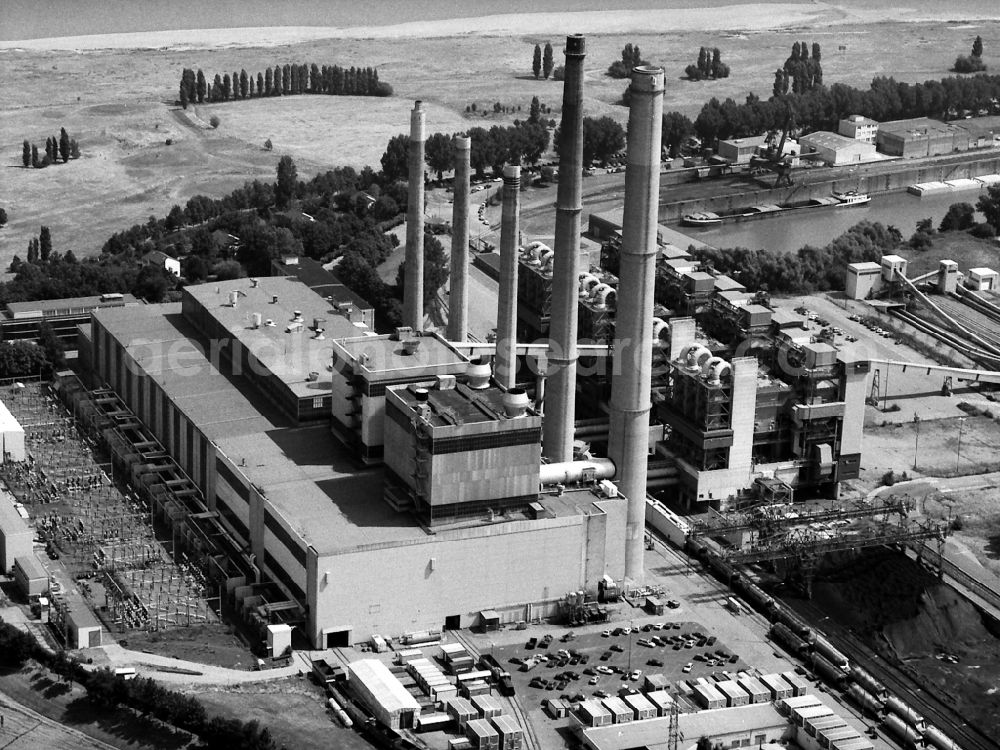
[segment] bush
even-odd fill
[[[172,138],[167,138],[165,141],[165,145],[169,146],[173,145],[173,141]]]
[[[273,145],[272,140],[268,138],[264,143],[263,146],[265,150],[269,151],[273,150]]]
[[[954,518],[951,523],[951,529],[954,531],[960,531],[964,528],[964,524],[961,516],[959,515]]]
[[[986,66],[981,57],[969,56],[960,56],[956,58],[952,71],[959,73],[972,73],[986,71]]]
[[[986,222],[976,224],[967,232],[972,236],[981,239],[989,239],[996,236],[997,232],[995,227],[991,223]]]
[[[893,470],[890,470],[882,476],[881,482],[883,486],[892,486],[896,483],[896,479],[895,474]]]
[[[220,121],[219,116],[213,115],[210,119],[210,124],[213,129],[219,128]]]
[[[930,234],[922,231],[918,231],[913,234],[909,240],[909,244],[912,249],[919,251],[925,250],[933,246],[933,240]]]
[[[34,638],[12,625],[6,623],[0,618],[0,666],[11,668],[20,668],[39,650]]]

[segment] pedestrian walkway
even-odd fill
[[[293,676],[311,669],[308,658],[300,652],[293,652],[291,663],[287,666],[258,671],[238,670],[126,649],[115,643],[88,650],[87,654],[94,659],[90,668],[117,668],[134,667],[139,675],[152,678],[165,683],[191,685],[234,685],[261,682]]]

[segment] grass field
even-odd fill
[[[490,126],[526,116],[532,96],[538,96],[558,120],[562,84],[532,78],[529,67],[534,44],[548,39],[516,36],[466,36],[462,37],[314,41],[268,48],[101,50],[79,52],[0,50],[0,72],[5,82],[5,107],[0,114],[0,161],[6,169],[0,187],[0,203],[10,214],[10,224],[0,232],[0,267],[5,268],[15,253],[22,254],[42,223],[52,229],[55,250],[85,255],[96,253],[110,233],[164,214],[197,193],[218,197],[252,178],[272,179],[281,153],[293,154],[301,178],[340,164],[376,166],[389,136],[407,131],[413,99],[427,102],[427,132],[450,132],[476,125]],[[940,24],[864,24],[745,33],[678,32],[669,34],[589,35],[586,63],[586,114],[596,116],[607,114],[624,123],[628,112],[617,104],[626,83],[603,75],[628,40],[638,43],[646,59],[667,69],[666,110],[677,109],[693,117],[708,97],[743,99],[750,92],[769,97],[775,69],[782,64],[795,40],[817,41],[823,46],[825,79],[865,87],[874,75],[884,73],[909,82],[945,76],[957,52],[967,48],[972,30]],[[173,106],[182,67],[203,68],[208,76],[245,69],[250,72],[291,61],[378,66],[381,79],[394,85],[395,97],[388,99],[302,96],[204,106],[185,113]],[[82,159],[44,170],[20,169],[21,143],[26,138],[40,145],[63,126],[81,143]],[[701,45],[719,47],[733,74],[726,80],[696,83],[679,80],[684,67],[695,59]],[[984,37],[987,53],[1000,46],[1000,23],[987,22],[974,29]],[[515,108],[507,115],[492,115],[494,101]],[[213,113],[222,121],[217,131],[204,126]],[[465,115],[471,103],[490,114]],[[267,137],[275,144],[273,153],[261,148]],[[561,39],[551,39],[560,63]]]
[[[352,730],[343,728],[326,708],[324,692],[304,678],[288,679],[230,689],[192,693],[203,703],[210,714],[247,721],[255,719],[268,727],[279,746],[292,748],[333,747],[345,750],[370,750],[371,746]]]

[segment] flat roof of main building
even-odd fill
[[[338,339],[334,345],[353,360],[356,374],[363,374],[368,380],[380,380],[380,375],[391,373],[394,379],[436,374],[443,367],[467,363],[469,359],[439,336],[428,333],[415,332],[402,338],[394,335],[366,336]],[[404,344],[406,340],[418,341],[416,350],[409,354]]]
[[[293,277],[266,277],[252,280],[246,279],[189,286],[183,291],[199,304],[242,345],[252,352],[263,367],[280,380],[299,398],[319,396],[331,389],[328,367],[332,360],[332,339],[357,335],[360,329],[340,313],[334,305]],[[317,338],[312,326],[317,318],[322,322],[323,338]],[[253,317],[255,313],[261,315],[262,325],[254,328]],[[308,379],[311,371],[325,376],[313,381]],[[235,307],[229,302],[233,292],[238,293]]]

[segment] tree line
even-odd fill
[[[40,647],[34,638],[12,625],[0,620],[0,666],[20,670],[31,658],[43,664],[64,680],[82,685],[91,704],[101,710],[126,709],[158,720],[191,733],[199,738],[198,748],[242,747],[251,750],[277,750],[277,745],[267,728],[254,721],[247,722],[208,715],[202,703],[193,697],[164,687],[153,679],[142,677],[126,680],[108,668],[89,670],[62,651],[51,654]]]
[[[695,80],[727,78],[730,74],[730,67],[722,62],[719,48],[713,48],[701,47],[696,64],[688,65],[685,69],[685,74],[689,79]]]
[[[782,67],[776,70],[772,93],[773,97],[780,97],[789,93],[800,94],[822,87],[823,83],[823,74],[821,62],[821,48],[819,42],[812,42],[812,55],[805,41],[793,43],[791,53],[784,63]]]
[[[471,141],[470,164],[479,178],[483,178],[488,167],[496,175],[501,175],[504,164],[514,163],[536,165],[549,146],[549,131],[539,118],[534,121],[530,118],[526,121],[517,121],[511,126],[494,126],[489,129],[478,127],[469,129],[467,134]],[[391,138],[381,159],[382,172],[386,179],[391,181],[408,179],[409,139],[408,134],[399,134]],[[425,140],[425,162],[441,181],[444,171],[450,171],[454,165],[453,134],[434,133]]]
[[[58,163],[59,159],[64,163],[68,162],[70,158],[76,159],[80,157],[79,143],[71,137],[63,126],[58,137],[54,136],[47,137],[44,157],[40,157],[37,145],[25,139],[22,145],[22,167],[43,168]]]
[[[285,63],[252,75],[244,69],[239,72],[216,74],[210,83],[202,71],[186,68],[182,71],[179,89],[179,103],[186,108],[188,103],[209,103],[253,98],[307,94],[370,96],[392,96],[392,86],[380,80],[377,69],[372,67],[342,67],[338,65],[296,64]]]
[[[741,105],[731,98],[721,101],[714,97],[703,106],[694,123],[696,133],[708,145],[718,138],[747,137],[782,128],[790,105],[795,113],[797,125],[806,131],[835,130],[840,120],[850,115],[858,114],[882,122],[923,116],[944,120],[961,117],[964,113],[997,110],[996,100],[1000,100],[1000,76],[978,75],[971,77],[956,76],[913,84],[898,82],[890,77],[879,76],[874,78],[868,90],[859,89],[840,83],[817,87],[801,93],[790,93],[764,100],[751,93]]]
[[[765,249],[751,250],[742,247],[722,249],[710,248],[690,248],[694,257],[723,274],[731,275],[748,288],[783,294],[805,294],[843,289],[845,268],[850,263],[869,261],[877,262],[884,255],[900,247],[904,240],[895,227],[864,221],[856,225],[824,247],[806,245],[794,253],[783,253]]]

